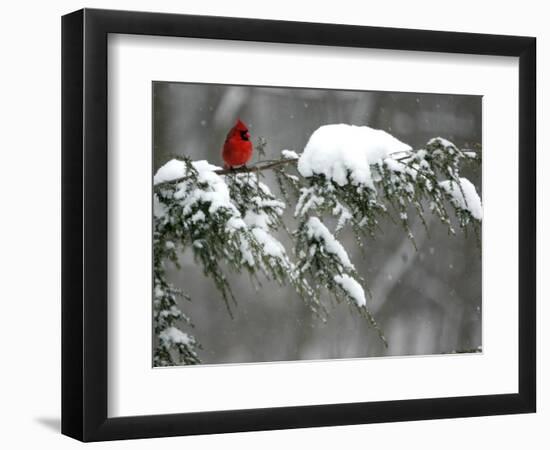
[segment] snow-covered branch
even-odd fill
[[[212,171],[218,175],[229,175],[243,173],[256,173],[267,170],[272,170],[284,165],[295,164],[299,161],[297,157],[290,158],[286,158],[282,158],[277,160],[272,160],[262,161],[257,164],[250,166],[243,166],[232,168],[225,168],[223,169],[219,168]],[[155,182],[155,190],[165,185],[185,181],[186,177],[185,176],[163,181]]]
[[[213,280],[231,315],[235,298],[224,271],[244,272],[259,283],[262,276],[283,285],[290,285],[315,314],[324,319],[327,313],[322,294],[329,293],[338,301],[344,301],[366,318],[384,341],[384,336],[369,309],[369,292],[344,247],[338,240],[339,233],[346,228],[352,231],[359,246],[364,244],[364,235],[376,236],[381,216],[388,216],[401,225],[413,244],[415,240],[408,222],[415,214],[426,226],[425,213],[432,213],[454,234],[450,211],[454,212],[459,228],[471,228],[478,234],[482,216],[481,201],[472,183],[459,173],[465,163],[480,161],[475,153],[458,149],[455,145],[441,138],[431,139],[423,149],[414,150],[386,132],[365,127],[341,124],[323,126],[314,132],[301,154],[283,149],[280,159],[262,161],[253,166],[233,169],[221,169],[205,161],[171,160],[158,170],[154,178],[155,331],[156,335],[155,365],[199,363],[198,344],[192,336],[179,329],[192,326],[191,321],[178,307],[176,297],[186,295],[167,283],[164,267],[167,260],[177,264],[177,253],[189,248],[205,275]],[[292,203],[297,226],[291,232],[294,247],[288,252],[276,234],[287,227],[283,222],[283,212]],[[261,171],[274,170],[281,199],[261,180]],[[328,218],[334,219],[334,227],[327,227]]]

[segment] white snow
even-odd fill
[[[479,196],[476,191],[475,187],[467,178],[459,178],[460,187],[457,182],[450,180],[441,181],[439,184],[446,192],[450,194],[455,205],[460,208],[469,211],[474,218],[481,221],[483,214],[481,201]]]
[[[271,219],[265,212],[261,211],[259,213],[249,210],[245,212],[244,222],[250,227],[256,227],[261,228],[265,230],[268,230],[271,223]]]
[[[185,177],[186,173],[186,162],[176,159],[172,159],[158,169],[154,177],[154,185],[174,180]],[[221,168],[213,165],[212,165],[205,160],[199,160],[192,163],[195,169],[200,173],[206,171],[213,171]]]
[[[286,263],[288,263],[284,246],[274,237],[269,232],[269,228],[271,224],[271,218],[264,211],[256,212],[249,210],[245,213],[244,222],[249,228],[255,238],[262,247],[264,253],[270,256],[277,258]],[[241,248],[244,254],[246,249]],[[248,259],[246,255],[244,259]]]
[[[454,143],[444,138],[440,137],[435,137],[437,138],[433,138],[428,141],[427,145],[430,145],[439,142],[445,149],[449,149],[458,150]]]
[[[284,260],[286,257],[286,252],[282,244],[270,234],[262,228],[258,227],[253,227],[252,232],[257,241],[263,246],[263,251],[270,256]]]
[[[204,221],[206,217],[205,216],[204,212],[202,210],[198,210],[191,218],[191,222],[195,223],[195,224],[200,221]]]
[[[370,165],[378,162],[386,158],[393,153],[411,151],[411,147],[384,131],[375,129],[365,126],[357,126],[345,124],[333,124],[320,127],[312,134],[298,162],[298,170],[303,177],[310,177],[316,174],[322,174],[342,186],[348,184],[348,174],[352,184],[373,187]]]
[[[315,194],[316,191],[314,187],[308,188],[300,188],[300,196],[297,202],[295,210],[295,215],[296,217],[307,214],[311,208],[316,208],[322,206],[325,200],[321,197]]]
[[[427,151],[424,149],[420,149],[415,152],[415,159],[423,161],[427,154]]]
[[[228,232],[232,233],[246,228],[262,248],[263,253],[279,259],[284,263],[289,263],[284,247],[269,231],[272,218],[260,208],[271,208],[275,214],[282,214],[286,204],[274,198],[268,199],[257,196],[251,197],[251,207],[256,206],[257,212],[249,210],[242,216],[231,200],[229,189],[225,182],[225,178],[213,172],[219,168],[204,161],[191,162],[198,173],[197,179],[198,183],[190,185],[190,180],[185,179],[177,183],[174,198],[179,201],[183,209],[183,214],[191,214],[199,203],[208,205],[208,214],[215,214],[218,209],[223,208],[231,213],[224,226]],[[178,160],[171,160],[157,171],[154,180],[156,184],[181,178],[186,177],[186,163]],[[272,196],[269,187],[249,174],[243,174],[236,177],[237,181],[259,189],[268,196]],[[252,251],[248,242],[244,238],[239,246],[245,261],[253,267],[255,261]],[[195,212],[190,218],[192,223],[210,220],[202,209]],[[195,241],[193,245],[197,248],[202,248],[202,242]]]
[[[154,185],[161,183],[170,181],[185,176],[186,170],[186,163],[180,160],[172,159],[165,164],[159,168],[154,176]]]
[[[165,204],[160,202],[158,196],[155,194],[153,197],[153,213],[156,218],[160,219],[166,216],[168,210],[165,205]]]
[[[235,217],[230,217],[226,223],[226,227],[229,231],[233,231],[241,229],[246,228],[246,224],[245,223],[241,218]]]
[[[336,206],[333,208],[332,213],[333,216],[338,216],[337,225],[335,229],[336,232],[340,231],[353,217],[351,213],[347,207],[338,202]]]
[[[251,202],[255,205],[260,208],[271,208],[275,210],[281,215],[286,206],[284,202],[276,199],[264,199],[259,196],[255,196],[251,198]]]
[[[307,231],[307,235],[309,239],[314,238],[319,241],[322,241],[322,245],[326,252],[335,256],[345,268],[355,269],[354,268],[345,249],[335,238],[322,222],[316,217],[310,217],[306,223]]]
[[[294,151],[286,149],[285,149],[281,151],[283,158],[288,159],[298,159],[299,157],[299,155]]]
[[[174,327],[169,327],[159,333],[159,338],[164,345],[177,344],[188,345],[192,342],[188,334],[185,333]]]
[[[197,187],[189,191],[189,181],[185,180],[177,184],[178,189],[174,194],[175,200],[181,200],[181,204],[184,214],[189,214],[194,206],[199,202],[208,203],[210,204],[208,211],[211,214],[216,213],[218,209],[223,208],[231,211],[238,216],[238,212],[231,201],[229,190],[222,176],[215,173],[214,170],[219,169],[215,166],[211,165],[206,161],[202,160],[191,163],[198,172],[198,183],[202,187]],[[155,178],[165,181],[180,178],[185,175],[185,163],[177,160],[172,160],[158,170]],[[184,168],[182,169],[178,163],[182,163]],[[200,220],[200,215],[195,219]]]
[[[254,267],[255,265],[255,260],[253,256],[249,245],[247,241],[246,240],[242,240],[240,246],[240,250],[243,256],[243,262],[246,262],[250,267]]]
[[[159,298],[163,296],[164,295],[164,291],[158,286],[155,286],[154,295],[157,298]]]
[[[418,152],[410,154],[407,158],[407,162],[401,161],[393,157],[384,158],[384,162],[388,170],[397,174],[408,174],[415,181],[420,169],[429,170],[430,168],[429,164],[424,159],[426,154],[425,150],[419,150]],[[396,156],[399,158],[403,158],[402,154]]]
[[[389,170],[400,173],[405,172],[406,165],[392,158],[386,158],[384,161]]]
[[[159,314],[160,317],[165,319],[169,317],[171,317],[178,318],[182,316],[182,314],[180,310],[174,305],[172,305],[169,309],[165,309],[160,311]]]
[[[211,214],[215,213],[219,208],[224,208],[232,211],[236,210],[230,199],[229,190],[223,178],[214,172],[218,167],[210,164],[205,160],[192,162],[193,167],[198,171],[198,183],[205,186],[201,188],[196,188],[189,192],[188,180],[183,180],[176,185],[178,189],[174,194],[174,198],[181,201],[184,214],[189,214],[194,206],[199,202],[210,203],[209,212]],[[186,176],[186,162],[173,159],[160,167],[154,177],[154,184],[172,181]],[[194,216],[194,221],[204,220],[204,215],[198,215]],[[157,217],[165,213],[159,210],[157,214],[156,210]]]
[[[350,276],[346,274],[340,275],[334,275],[334,281],[341,286],[356,303],[360,307],[366,306],[366,300],[364,291],[362,287],[355,279]]]
[[[267,198],[260,196],[253,196],[249,201],[259,208],[263,208],[270,207],[276,210],[281,214],[286,206],[285,203],[275,198],[270,189],[266,184],[258,180],[258,174],[244,173],[242,174],[237,174],[234,180],[244,186],[252,187],[254,189],[260,189],[265,196],[272,198]]]

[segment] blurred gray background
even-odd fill
[[[325,324],[313,316],[292,290],[266,281],[260,290],[254,290],[247,276],[227,274],[238,300],[233,319],[229,316],[219,293],[194,262],[190,251],[180,255],[181,270],[169,269],[169,280],[190,294],[192,302],[182,301],[181,307],[193,320],[196,328],[189,330],[201,342],[203,349],[199,355],[205,364],[450,353],[477,350],[481,347],[481,252],[473,233],[449,236],[445,227],[428,216],[429,237],[419,222],[412,226],[418,246],[417,252],[401,228],[388,220],[381,223],[384,233],[366,241],[366,249],[363,253],[357,248],[350,233],[341,233],[340,237],[358,271],[365,279],[373,295],[367,304],[387,337],[390,346],[386,349],[369,325],[346,305],[329,302],[330,317]],[[302,151],[311,133],[321,125],[332,123],[346,123],[383,129],[414,148],[421,148],[430,138],[440,136],[450,140],[460,147],[470,147],[481,142],[481,97],[459,95],[301,89],[153,82],[154,171],[175,156],[190,156],[193,160],[204,159],[221,166],[221,150],[226,134],[238,117],[248,124],[254,144],[260,136],[267,140],[267,159],[278,158],[281,149]],[[462,174],[473,182],[481,196],[481,169],[469,168]],[[294,205],[288,205],[286,219],[291,227]],[[265,180],[277,192],[269,174]],[[289,241],[281,234],[280,240],[287,245]]]

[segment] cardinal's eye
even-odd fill
[[[249,136],[248,131],[240,131],[241,138],[246,141],[249,140]]]

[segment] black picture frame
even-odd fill
[[[308,427],[536,412],[536,38],[528,37],[446,32],[233,18],[84,9],[62,17],[62,433],[83,441],[93,441]],[[519,384],[517,393],[461,397],[288,407],[108,418],[107,299],[108,237],[107,224],[107,37],[109,33],[184,37],[299,44],[507,56],[519,57],[519,284],[518,298],[519,318]]]

